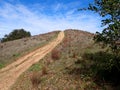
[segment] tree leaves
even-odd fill
[[[14,40],[23,38],[28,37],[32,36],[31,35],[30,32],[28,32],[23,29],[16,29],[14,30],[10,33],[9,34],[4,36],[5,37],[1,39],[1,42],[4,42]]]
[[[119,51],[120,53],[120,45],[118,45],[114,42],[117,42],[115,41],[120,42],[120,0],[94,0],[94,4],[89,4],[89,7],[85,10],[90,10],[95,12],[99,14],[101,16],[105,18],[101,21],[102,26],[106,26],[101,33],[99,32],[97,32],[95,37],[94,38],[95,41],[98,42],[103,42],[105,44],[109,45],[110,48],[114,50],[112,51]]]

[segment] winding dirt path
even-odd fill
[[[52,49],[53,49],[63,40],[64,36],[64,32],[60,32],[57,38],[58,39],[53,40],[52,42],[47,45],[32,52],[22,57],[16,61],[11,64],[0,70],[0,90],[9,90],[10,88],[15,82],[19,76],[31,66],[37,62],[41,59],[48,53],[52,51]]]

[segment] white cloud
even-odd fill
[[[99,31],[100,29],[99,24],[100,26],[100,18],[96,15],[91,14],[87,14],[81,13],[77,14],[73,13],[76,11],[73,9],[68,11],[64,14],[56,13],[55,15],[49,16],[45,14],[39,13],[41,12],[37,13],[25,6],[20,4],[14,5],[13,5],[9,3],[5,3],[2,8],[1,6],[0,9],[0,18],[3,18],[1,19],[0,20],[0,37],[9,32],[13,30],[13,29],[24,28],[25,30],[29,30],[33,35],[43,33],[50,31],[57,30],[62,30],[70,28],[81,29],[79,30],[84,30],[92,32]],[[60,9],[60,4],[58,4],[55,11]]]
[[[53,6],[55,12],[56,12],[61,9],[61,6],[63,6],[59,3],[57,3],[57,4]]]

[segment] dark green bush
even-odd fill
[[[32,36],[31,35],[31,33],[26,31],[23,29],[16,29],[14,30],[10,33],[9,34],[4,36],[5,37],[1,39],[1,42],[5,42],[14,40],[23,38],[28,37]]]
[[[92,53],[85,53],[83,56],[83,58],[87,60],[90,60],[94,63],[90,66],[92,67],[90,68],[93,74],[93,76],[94,76],[102,80],[105,80],[106,82],[110,82],[118,84],[119,82],[120,84],[120,78],[119,80],[120,73],[119,69],[120,61],[120,56],[116,56],[115,54],[104,52],[100,51],[102,52]]]

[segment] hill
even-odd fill
[[[77,65],[75,65],[75,62],[80,59],[83,53],[86,52],[90,51],[89,49],[93,48],[93,52],[94,52],[100,49],[97,45],[94,45],[93,38],[94,34],[92,34],[88,32],[77,30],[76,30],[71,29],[63,31],[65,32],[65,37],[62,43],[58,45],[55,49],[44,58],[37,63],[35,64],[31,67],[25,73],[21,75],[15,84],[13,85],[12,90],[30,90],[31,88],[35,88],[41,90],[80,90],[88,90],[93,89],[91,90],[101,89],[101,87],[96,84],[90,77],[84,78],[84,74],[82,73],[86,70],[79,69]],[[81,63],[81,67],[83,64],[84,63]]]
[[[106,53],[102,53],[106,48],[105,49],[101,48],[98,44],[95,44],[93,40],[94,34],[85,31],[70,29],[64,31],[65,35],[65,36],[62,42],[52,50],[53,51],[49,53],[42,59],[37,63],[32,65],[31,67],[20,76],[16,82],[11,88],[11,90],[102,90],[104,89],[109,90],[119,90],[119,87],[116,89],[118,87],[111,87],[111,84],[106,82],[105,81],[100,79],[94,75],[92,69],[94,69],[95,70],[99,68],[94,67],[94,64],[98,64],[91,59],[97,59],[100,61],[105,58],[106,58],[107,55],[107,58],[111,57],[109,53],[109,55]],[[48,37],[50,41],[57,36],[58,32],[54,33],[54,37],[52,32],[51,37],[50,34],[46,34]],[[44,45],[44,43],[40,43],[42,44],[36,44],[39,46],[32,47],[34,48],[29,50],[31,51],[40,47]],[[102,57],[101,59],[101,55],[106,57]],[[45,44],[48,43],[46,40]],[[46,38],[46,37],[43,40],[43,42]],[[28,49],[27,54],[29,51]],[[38,37],[35,38],[38,39]]]
[[[60,32],[58,31],[53,31],[55,32],[51,32],[44,34],[42,34],[26,38],[16,40],[12,41],[9,41],[4,43],[0,43],[0,68],[1,68],[7,65],[8,64],[12,63],[14,61],[18,58],[38,48],[46,44],[52,40],[58,36],[56,35]]]

